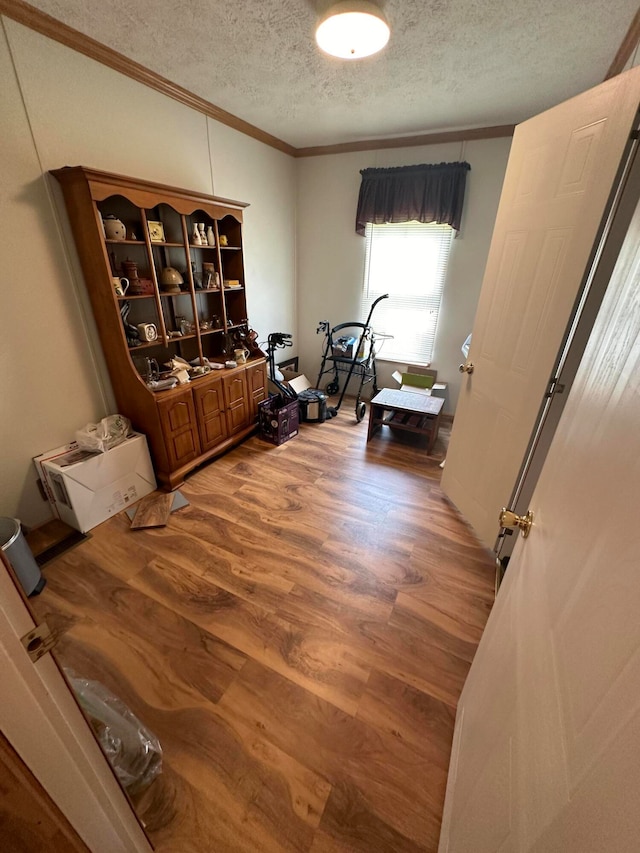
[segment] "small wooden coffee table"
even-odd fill
[[[437,397],[401,390],[383,389],[371,400],[370,407],[368,433],[367,442],[383,424],[397,429],[420,434],[428,436],[427,453],[430,453],[437,439],[444,399]]]

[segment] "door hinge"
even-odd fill
[[[57,643],[59,636],[50,630],[46,622],[42,622],[22,637],[21,641],[28,653],[31,660],[34,662],[38,661],[43,655],[51,651]]]
[[[564,383],[560,383],[555,379],[550,380],[548,388],[545,394],[545,398],[549,399],[556,394],[560,394],[564,393],[566,386]]]

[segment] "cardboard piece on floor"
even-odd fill
[[[180,491],[176,491],[172,493],[173,497],[173,503],[171,507],[171,513],[185,506],[189,506],[189,501],[184,497]],[[130,519],[133,519],[137,511],[137,506],[134,506],[126,510],[126,513]]]
[[[165,526],[169,518],[173,501],[173,496],[169,493],[154,493],[143,498],[137,505],[135,514],[131,524],[131,529]]]

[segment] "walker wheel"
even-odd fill
[[[366,412],[366,404],[363,402],[361,402],[356,405],[356,416],[357,422],[361,422],[365,416]]]
[[[339,389],[339,383],[334,380],[327,384],[325,390],[328,396],[332,396],[338,393]]]

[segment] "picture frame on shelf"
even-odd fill
[[[162,243],[166,242],[163,223],[160,221],[154,221],[148,220],[147,224],[148,226],[149,235],[151,242],[157,242]]]

